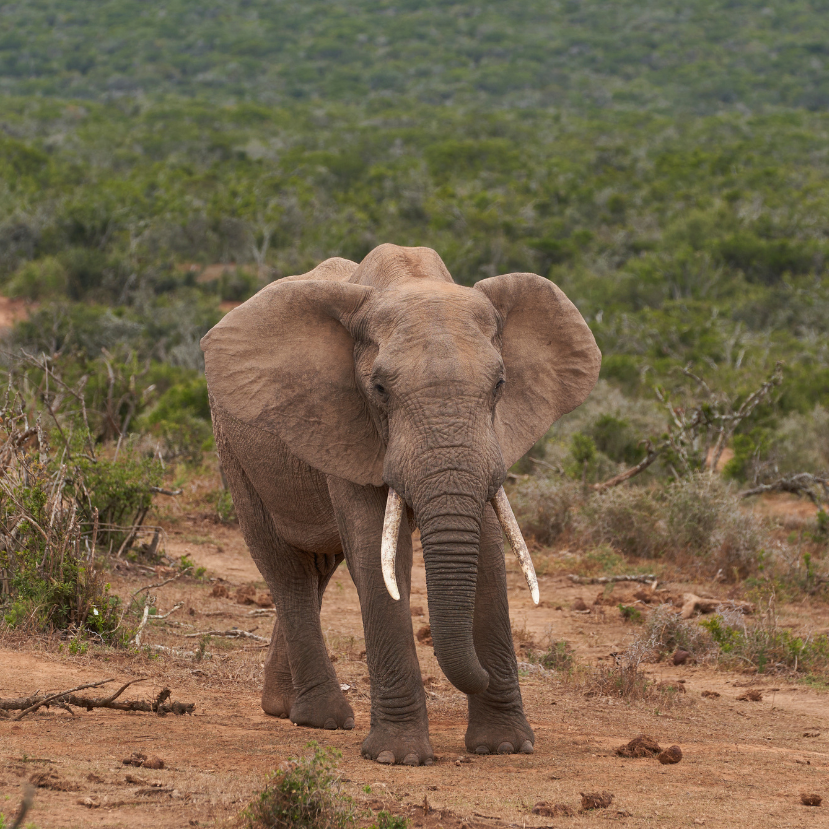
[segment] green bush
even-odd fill
[[[336,749],[319,747],[314,741],[307,745],[314,752],[307,757],[289,760],[271,776],[265,788],[243,813],[248,829],[344,829],[354,826],[356,818],[353,802],[340,791],[340,784],[336,769],[337,760],[341,755]]]
[[[68,285],[66,268],[56,257],[47,256],[42,259],[24,264],[13,276],[5,287],[5,293],[12,298],[23,298],[33,301],[39,301],[50,297],[66,295]]]

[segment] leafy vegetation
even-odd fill
[[[335,749],[319,747],[315,741],[307,745],[313,751],[307,757],[288,759],[270,778],[265,788],[243,812],[243,817],[249,829],[346,829],[357,825],[357,812],[353,800],[341,791],[336,765],[341,753]],[[409,821],[383,810],[377,814],[370,829],[406,829]]]

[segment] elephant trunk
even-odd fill
[[[414,506],[420,528],[426,574],[428,602],[431,630],[436,658],[447,679],[463,693],[472,694],[483,692],[488,686],[489,676],[478,660],[473,642],[473,625],[481,519],[484,499],[454,495],[450,505],[445,495],[433,498],[419,510],[416,498]]]

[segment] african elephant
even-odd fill
[[[383,244],[358,263],[330,258],[308,273],[276,280],[226,316],[202,339],[217,448],[247,545],[276,602],[276,620],[266,663],[262,707],[268,713],[314,728],[354,728],[354,713],[342,693],[324,644],[319,615],[324,589],[344,557],[360,598],[371,687],[371,730],[361,746],[363,755],[382,763],[431,764],[433,756],[409,608],[413,527],[419,528],[426,571],[429,614],[436,658],[449,681],[468,696],[467,750],[480,753],[532,753],[535,736],[524,715],[508,611],[501,517],[537,600],[534,570],[501,486],[507,471],[558,418],[583,402],[597,379],[601,357],[591,332],[574,305],[549,280],[524,272],[486,278],[472,288],[456,285],[436,251]]]

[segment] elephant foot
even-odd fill
[[[278,689],[270,689],[266,686],[262,693],[261,704],[263,711],[268,715],[280,718],[288,718],[295,699],[295,693],[292,687],[289,693]]]
[[[355,725],[353,709],[345,699],[340,689],[336,688],[315,689],[310,692],[299,694],[293,702],[289,715],[292,722],[297,725],[315,728],[322,728],[332,730],[339,729],[352,730]]]
[[[433,765],[434,755],[428,736],[428,727],[408,730],[398,726],[381,725],[374,726],[363,743],[361,751],[363,757],[385,765],[400,764],[412,766],[425,765]]]
[[[503,713],[488,719],[477,718],[469,723],[465,737],[465,746],[470,753],[485,754],[511,754],[515,753],[532,754],[534,750],[534,733],[523,714],[519,712],[506,718]]]

